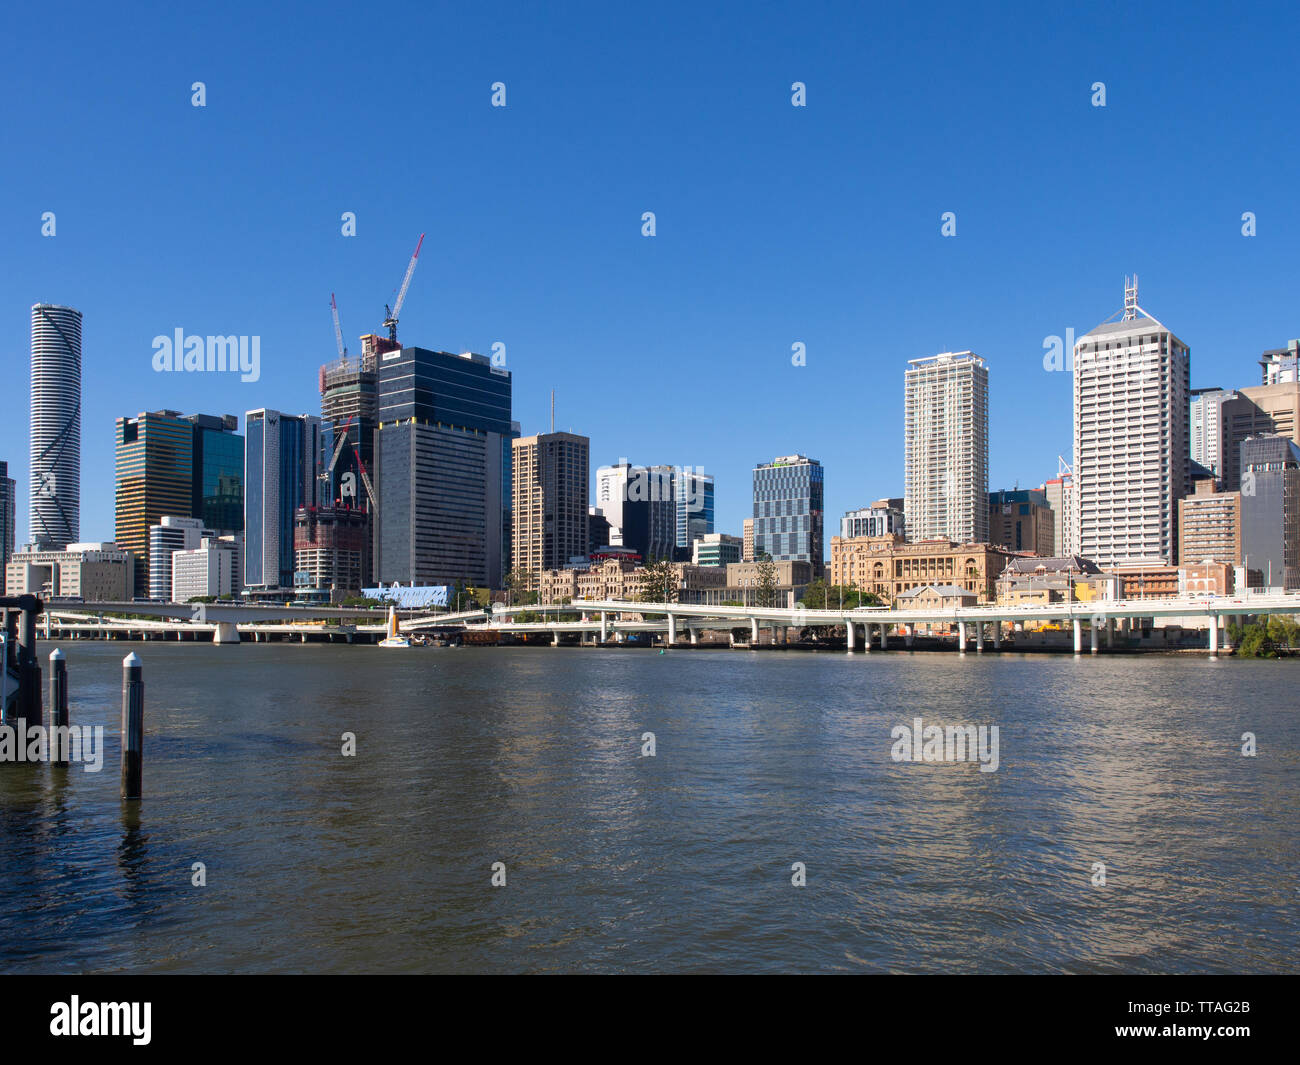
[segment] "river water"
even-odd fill
[[[364,646],[67,642],[73,724],[106,726],[104,770],[0,764],[0,972],[573,972],[577,971],[1218,972],[1291,970],[1300,951],[1300,663],[1147,656],[1088,657],[875,653],[605,650],[543,647],[388,650]],[[999,726],[999,765],[894,762],[892,728],[921,716],[925,724]],[[126,813],[117,795],[122,656],[134,648],[145,662],[145,799]],[[1242,733],[1255,734],[1258,756],[1242,756]],[[645,732],[654,733],[655,755],[642,756]],[[343,755],[344,733],[355,735],[355,755]],[[504,886],[492,886],[496,862],[504,863]]]

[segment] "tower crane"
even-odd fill
[[[340,319],[334,293],[331,293],[331,306],[333,323],[336,339],[336,345],[341,359],[346,361],[348,354],[346,346],[344,342],[340,323]]]
[[[398,318],[414,272],[425,234],[422,233],[407,268],[405,276],[394,304],[391,308],[385,304],[386,315],[383,325],[388,331],[390,341],[396,344]]]

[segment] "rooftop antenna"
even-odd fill
[[[1127,321],[1136,319],[1138,311],[1138,277],[1135,273],[1132,277],[1125,276],[1125,299],[1123,320]]]

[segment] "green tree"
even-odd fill
[[[758,590],[757,605],[763,607],[770,607],[776,605],[777,591],[777,572],[775,563],[769,553],[764,552],[758,561],[757,568]]]
[[[645,566],[642,589],[640,600],[644,602],[655,602],[676,603],[678,596],[678,580],[676,571],[671,562],[666,559],[658,559]]]

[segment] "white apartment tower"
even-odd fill
[[[1126,280],[1125,307],[1120,320],[1101,324],[1076,342],[1073,358],[1074,388],[1074,499],[1080,554],[1104,567],[1125,560],[1160,560],[1169,565],[1177,564],[1177,504],[1189,487],[1189,349],[1169,329],[1138,306],[1136,277]]]
[[[910,360],[905,376],[905,523],[910,540],[944,539],[961,543],[987,541],[989,533],[988,496],[988,372],[986,362],[969,351]]]

